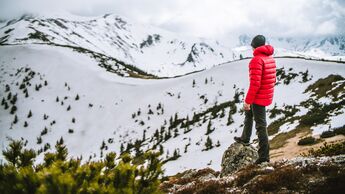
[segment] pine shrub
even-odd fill
[[[345,135],[345,125],[341,126],[343,127],[338,127],[333,129],[334,132],[339,135],[340,134]]]
[[[45,127],[41,132],[41,136],[46,135],[48,133],[48,129]]]
[[[112,152],[107,154],[103,160],[82,163],[80,158],[75,159],[68,157],[68,152],[62,138],[55,144],[55,152],[44,153],[44,162],[36,165],[32,164],[36,156],[35,152],[32,150],[25,149],[22,141],[12,141],[7,149],[3,153],[7,162],[4,164],[0,164],[0,189],[2,194],[23,193],[126,193],[149,194],[161,193],[159,189],[160,178],[163,173],[162,168],[162,163],[159,157],[159,153],[150,151],[143,153],[142,157],[145,161],[145,165],[140,165],[133,164],[134,158],[126,153],[119,156]]]
[[[18,122],[18,118],[16,114],[14,117],[13,124],[16,124]]]
[[[307,154],[302,154],[305,156],[312,156],[316,157],[327,156],[332,156],[336,155],[345,154],[345,140],[342,141],[334,144],[328,144],[325,142],[321,147],[317,149],[313,149],[309,150]]]
[[[32,111],[30,110],[27,117],[28,118],[32,117]]]
[[[336,135],[334,131],[330,130],[326,130],[328,131],[323,131],[320,136],[322,138],[327,138],[332,137]]]
[[[14,105],[13,105],[10,111],[10,114],[14,114],[17,110],[17,107]]]
[[[310,145],[316,143],[316,139],[314,137],[310,136],[303,138],[298,141],[298,145]]]

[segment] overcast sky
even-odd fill
[[[264,34],[270,36],[294,36],[299,35],[304,36],[338,34],[345,34],[345,0],[0,0],[0,18],[7,19],[20,16],[24,13],[34,13],[66,11],[79,15],[96,16],[108,13],[113,13],[124,16],[134,21],[146,24],[150,24],[164,28],[173,31],[201,37],[214,38],[242,34]]]

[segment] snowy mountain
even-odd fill
[[[315,59],[319,59],[339,61],[345,61],[345,35],[332,35],[334,36],[310,37],[268,37],[267,42],[275,47],[275,56],[286,56],[308,58]],[[239,36],[238,42],[233,46],[231,46],[235,48],[233,50],[237,55],[242,54],[243,57],[252,57],[252,49],[250,48],[251,38],[250,36],[244,34],[244,35]]]
[[[145,26],[140,24],[134,23],[115,15],[106,15],[94,18],[60,15],[34,17],[26,15],[18,19],[9,21],[0,28],[0,44],[46,44],[60,46],[67,46],[90,51],[110,57],[129,65],[135,66],[140,69],[148,73],[162,77],[180,75],[208,68],[228,60],[233,56],[231,49],[221,46],[215,41],[183,36],[150,26]]]
[[[131,23],[117,16],[107,15],[102,17],[92,18],[61,16],[39,18],[27,16],[1,24],[0,69],[0,150],[5,149],[9,139],[24,139],[29,147],[34,148],[40,152],[38,160],[42,159],[45,152],[51,150],[57,140],[63,137],[72,156],[83,156],[84,160],[102,158],[106,152],[114,151],[118,153],[127,151],[138,155],[148,149],[162,150],[167,176],[185,169],[211,167],[216,170],[220,168],[220,162],[223,152],[233,141],[233,137],[241,132],[244,115],[241,109],[243,97],[248,85],[248,59],[233,61],[246,51],[242,43],[230,50],[216,42],[180,36],[160,29]],[[345,71],[344,64],[340,63],[288,58],[277,58],[278,72],[278,82],[273,105],[269,107],[268,119],[271,144],[274,149],[279,149],[295,134],[297,138],[307,135],[317,135],[330,128],[340,127],[344,125],[345,111]],[[215,66],[225,61],[232,61]]]
[[[20,18],[1,23],[0,28],[0,45],[37,44],[44,44],[74,48],[80,52],[88,53],[93,55],[103,55],[97,58],[107,58],[102,66],[117,72],[120,66],[126,65],[132,67],[139,68],[134,70],[136,74],[141,70],[140,74],[162,77],[172,77],[206,69],[222,63],[252,56],[252,50],[250,46],[251,37],[247,35],[241,35],[233,45],[225,43],[222,46],[218,41],[184,36],[155,27],[136,23],[117,15],[109,14],[99,17],[84,17],[65,14],[52,14],[48,15],[35,16],[25,15]],[[278,37],[280,38],[269,37],[267,41],[275,47],[275,56],[287,56],[340,61],[344,61],[345,51],[345,36],[325,37],[304,38]],[[120,74],[124,74],[123,70]]]

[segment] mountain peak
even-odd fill
[[[246,34],[243,34],[239,36],[239,46],[246,46],[250,45],[251,39],[251,37],[250,36]]]

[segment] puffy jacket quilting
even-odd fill
[[[257,104],[263,106],[267,106],[271,104],[273,100],[274,92],[274,88],[276,81],[276,64],[274,59],[272,56],[275,49],[270,45],[265,45],[259,47],[255,49],[253,53],[254,57],[252,59],[249,64],[249,75],[250,83],[248,91],[246,95],[245,102],[249,104]]]

